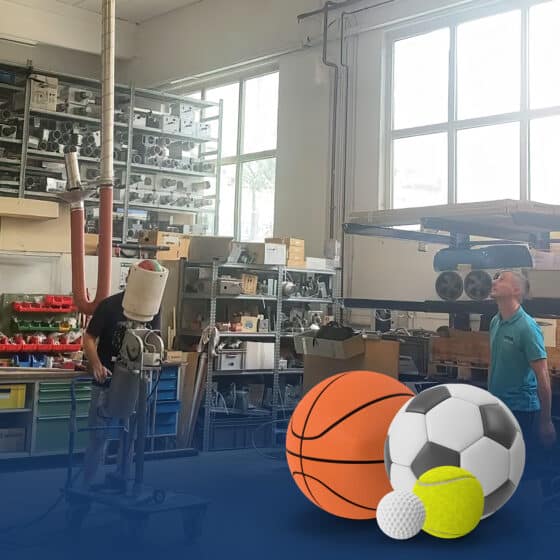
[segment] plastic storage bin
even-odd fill
[[[25,408],[26,386],[24,383],[19,385],[0,385],[0,409],[4,410],[11,409],[21,409]]]

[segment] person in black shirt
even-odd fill
[[[105,298],[95,310],[84,335],[83,347],[89,366],[94,378],[88,420],[88,427],[93,428],[108,428],[113,420],[104,412],[111,375],[114,367],[113,356],[113,341],[116,334],[128,321],[124,314],[123,305],[124,291]],[[85,454],[84,461],[83,483],[86,488],[90,487],[103,460],[106,441],[109,436],[109,430],[98,429],[90,431],[89,443]],[[159,331],[161,327],[160,311],[147,326],[147,328]]]

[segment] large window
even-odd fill
[[[385,148],[386,152],[386,207],[398,208],[510,198],[560,204],[560,159],[557,154],[560,138],[560,73],[557,69],[560,46],[560,1],[511,0],[498,5],[420,25],[389,34],[387,89]]]
[[[243,241],[261,241],[273,235],[274,215],[278,106],[279,72],[274,72],[202,90],[202,95],[205,99],[222,103],[223,116],[222,129],[221,165],[218,170],[219,176],[217,230],[219,235],[232,236]],[[218,121],[211,121],[213,138],[218,136]],[[218,146],[208,144],[207,151],[215,151]],[[206,116],[216,114],[209,110]]]

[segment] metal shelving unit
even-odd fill
[[[284,406],[279,398],[282,376],[303,376],[303,368],[280,368],[281,341],[295,337],[297,332],[283,332],[281,328],[284,310],[298,304],[318,304],[335,308],[337,304],[334,297],[324,298],[283,297],[282,286],[287,277],[287,272],[296,272],[308,275],[324,275],[332,278],[331,291],[335,296],[337,272],[330,270],[289,269],[283,266],[229,263],[220,261],[198,263],[194,262],[182,261],[178,293],[180,325],[185,312],[185,305],[206,303],[207,307],[208,327],[212,328],[216,326],[218,305],[233,302],[262,302],[274,304],[276,309],[271,311],[277,328],[270,332],[219,332],[220,340],[228,338],[236,339],[274,342],[274,367],[270,369],[217,370],[214,366],[214,358],[209,358],[207,363],[202,436],[202,448],[206,451],[211,450],[214,439],[213,431],[217,421],[220,428],[226,427],[229,419],[236,427],[245,418],[248,422],[247,426],[250,430],[256,419],[271,424],[271,442],[274,434],[272,427],[278,420],[284,420],[286,412],[290,407]],[[225,413],[225,409],[212,407],[212,397],[213,385],[218,379],[241,378],[246,382],[247,378],[260,376],[271,378],[272,401],[269,409],[256,411],[257,415],[248,411],[244,414],[228,409],[229,415]],[[278,288],[276,295],[217,295],[217,284],[221,272],[227,273],[231,270],[261,274],[275,280]],[[187,269],[211,268],[209,276],[210,290],[204,293],[185,293]],[[189,340],[199,338],[203,333],[187,328],[178,328],[178,337]]]
[[[217,234],[217,226],[215,218],[218,205],[220,179],[216,172],[220,164],[223,108],[222,104],[138,88],[132,85],[115,85],[116,103],[114,129],[125,136],[125,142],[120,142],[120,149],[126,150],[126,160],[114,160],[115,173],[123,183],[125,192],[122,200],[115,201],[115,206],[125,209],[117,218],[122,225],[122,235],[115,236],[128,242],[129,209],[144,210],[151,213],[149,222],[170,220],[169,216],[190,213],[196,216],[196,224],[203,224],[195,233]],[[0,83],[0,100],[7,100],[5,106],[12,110],[11,120],[18,120],[17,138],[0,138],[0,186],[18,186],[1,193],[23,198],[28,197],[56,200],[56,195],[51,192],[26,189],[26,177],[31,175],[63,180],[65,173],[63,168],[55,169],[54,162],[64,163],[64,153],[37,149],[37,142],[30,144],[30,135],[35,129],[31,125],[38,119],[48,119],[64,122],[71,122],[88,128],[89,133],[99,129],[102,120],[95,116],[31,107],[31,74],[38,74],[57,78],[60,84],[90,91],[96,96],[100,95],[100,81],[82,77],[57,73],[33,67],[6,63],[0,63],[2,70],[14,72],[16,76],[16,84]],[[186,134],[164,130],[162,120],[160,128],[136,125],[134,116],[139,113],[161,117],[170,114],[170,103],[182,102],[194,109],[194,122],[204,123],[214,119],[219,122],[217,138],[204,134]],[[183,207],[158,203],[159,197],[164,191],[158,186],[163,178],[180,178],[187,183],[205,180],[215,181],[215,189],[210,196],[206,195],[201,198],[213,199],[213,203],[207,206],[195,207]],[[183,150],[178,149],[187,163],[184,169],[161,165],[152,165],[135,162],[132,155],[135,150],[135,136],[151,135],[164,147],[164,139],[184,143]],[[140,175],[153,175],[154,204],[139,204],[129,200],[130,186],[134,182],[130,177]],[[194,202],[202,196],[171,187],[165,190],[165,195],[191,197]],[[99,166],[99,159],[88,155],[79,157],[80,165]],[[92,206],[98,205],[98,199],[94,198],[87,201],[86,214],[93,211]],[[16,112],[13,96],[22,94],[24,99]],[[217,144],[217,150],[207,152],[202,148],[208,143]],[[217,112],[216,116],[206,116],[207,109]],[[166,151],[162,157],[172,157]]]

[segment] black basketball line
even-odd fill
[[[375,464],[384,463],[384,459],[378,460],[343,460],[323,458],[306,456],[301,455],[288,450],[285,451],[292,456],[311,461],[338,464]]]
[[[339,379],[343,378],[347,373],[342,373],[333,379],[322,389],[313,402],[309,410],[302,429],[303,435],[312,411],[315,405],[322,394],[335,382]],[[321,507],[319,503],[313,494],[307,482],[304,472],[302,455],[303,455],[302,446],[303,448],[303,439],[301,439],[300,444],[300,465],[301,471],[305,485],[312,499],[318,507]],[[292,432],[293,434],[293,427],[291,421],[290,423]]]
[[[301,440],[311,440],[320,439],[324,435],[341,423],[353,415],[370,406],[377,404],[377,403],[388,399],[407,396],[412,399],[413,395],[408,393],[398,393],[396,394],[386,395],[382,397],[366,403],[346,414],[318,435],[305,437],[304,435],[299,435],[295,433],[291,425],[291,432],[293,436]],[[305,431],[305,424],[304,426],[303,434]]]
[[[342,500],[357,507],[370,511],[376,511],[376,508],[372,508],[367,506],[362,505],[352,501],[338,493],[331,488],[325,484],[319,479],[310,475],[306,474],[303,472],[296,472],[298,471],[292,473],[292,477],[298,475],[303,477],[304,481],[309,478],[319,483],[333,494],[340,498]]]

